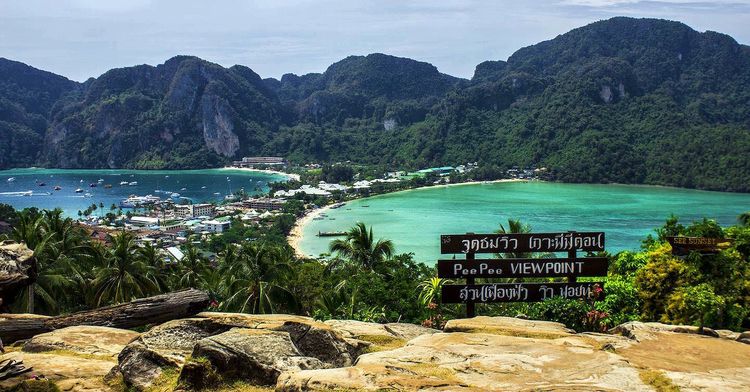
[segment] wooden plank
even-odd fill
[[[595,284],[603,288],[603,282],[585,282],[583,283],[513,283],[473,285],[443,285],[442,290],[442,303],[486,303],[509,302],[539,302],[556,296],[573,299],[580,298],[588,298],[594,295]],[[595,297],[599,300],[604,298],[603,290]]]
[[[516,259],[454,260],[438,260],[438,278],[518,278],[545,277],[586,277],[607,276],[608,260],[605,256],[584,258]]]
[[[441,254],[495,253],[501,253],[516,252],[520,253],[535,252],[559,252],[582,251],[603,251],[605,247],[605,234],[601,232],[569,232],[565,233],[534,233],[512,234],[475,234],[441,235]]]

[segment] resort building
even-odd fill
[[[193,204],[189,205],[176,205],[174,211],[175,217],[180,218],[189,218],[206,216],[207,217],[213,217],[215,214],[215,207],[211,204]]]
[[[286,166],[287,164],[286,160],[281,157],[243,157],[242,160],[233,162],[234,166],[239,167],[246,167],[251,168],[257,166]]]
[[[307,185],[302,185],[299,189],[295,189],[287,191],[280,190],[274,193],[274,197],[292,197],[299,193],[304,193],[308,195],[330,197],[332,192]]]
[[[253,209],[266,210],[281,210],[285,202],[283,199],[275,198],[260,198],[256,199],[250,199],[242,203],[245,207]]]

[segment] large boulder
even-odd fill
[[[260,329],[234,328],[229,331],[202,339],[196,344],[192,353],[192,359],[183,367],[178,384],[181,391],[201,390],[214,385],[217,381],[226,382],[240,380],[255,385],[274,385],[281,373],[289,371],[293,372],[308,369],[320,369],[328,366],[316,358],[304,356],[293,343],[289,333]]]
[[[480,333],[438,333],[417,337],[401,348],[362,355],[355,366],[348,368],[311,370],[283,374],[278,381],[276,391],[374,390],[384,389],[405,390],[497,391],[516,390],[609,390],[652,391],[639,379],[637,369],[630,366],[623,358],[592,345],[589,339],[569,337],[554,339],[541,339]]]
[[[140,334],[132,331],[106,327],[92,326],[73,326],[34,336],[23,345],[23,352],[45,352],[61,350],[77,354],[81,354],[107,358],[116,358],[126,345],[137,338]]]
[[[0,301],[0,313],[4,313],[18,293],[27,286],[35,281],[37,277],[37,270],[36,261],[33,255],[33,251],[28,248],[25,244],[5,241],[0,242]]]
[[[97,359],[84,356],[56,353],[30,353],[17,351],[3,355],[0,360],[10,359],[23,361],[24,366],[33,368],[31,372],[9,379],[0,381],[0,391],[10,390],[27,380],[30,375],[43,376],[52,381],[61,391],[82,392],[94,392],[109,391],[110,389],[105,383],[104,378],[116,363],[113,359]]]
[[[444,332],[459,332],[482,333],[535,338],[547,338],[551,339],[569,336],[576,332],[567,328],[564,324],[555,322],[531,320],[508,317],[497,317],[477,316],[477,317],[465,319],[456,319],[448,321],[445,326]]]
[[[632,321],[617,326],[611,329],[610,333],[624,336],[638,341],[654,339],[655,334],[665,332],[691,334],[700,334],[713,337],[720,337],[719,333],[709,328],[703,328],[703,330],[696,326],[680,325],[672,325],[654,322],[648,322]]]
[[[148,388],[156,378],[160,376],[165,368],[177,369],[183,365],[186,359],[192,352],[194,346],[200,339],[226,331],[231,327],[218,325],[210,320],[203,318],[189,318],[170,321],[155,327],[143,334],[125,347],[119,354],[117,371],[122,374],[125,384],[137,390],[142,390]]]

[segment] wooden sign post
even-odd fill
[[[569,232],[557,233],[483,234],[441,235],[441,254],[463,254],[467,257],[462,260],[438,260],[438,276],[442,278],[465,279],[466,285],[445,285],[442,289],[442,303],[465,303],[467,307],[467,317],[475,317],[475,303],[506,302],[538,302],[557,296],[568,298],[588,298],[592,296],[595,285],[604,286],[601,282],[576,283],[579,276],[593,277],[607,275],[608,261],[606,257],[577,257],[576,251],[604,251],[604,233],[598,232],[588,233]],[[475,278],[530,278],[533,277],[567,277],[568,283],[506,283],[476,284]],[[501,259],[476,259],[477,253],[533,253],[535,252],[551,253],[556,252],[567,252],[567,258],[523,258]]]
[[[666,238],[672,247],[672,253],[680,256],[689,254],[692,251],[704,254],[713,254],[718,253],[722,250],[730,247],[733,240],[725,238],[694,237],[672,236]]]

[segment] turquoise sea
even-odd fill
[[[143,196],[150,194],[165,199],[175,192],[180,194],[180,198],[189,199],[195,202],[207,202],[223,200],[228,193],[237,191],[242,188],[249,193],[268,192],[268,182],[285,180],[284,176],[259,172],[225,169],[148,171],[128,170],[79,170],[57,169],[13,169],[0,172],[0,203],[10,204],[17,209],[32,207],[43,209],[61,208],[68,216],[77,217],[77,212],[93,204],[103,204],[108,211],[112,204],[118,205],[120,201],[131,195]],[[119,185],[124,182],[137,184],[132,185]],[[75,193],[78,188],[82,189],[84,193]],[[60,190],[54,190],[54,186],[60,186]],[[32,196],[25,196],[29,191]]]
[[[570,184],[540,182],[511,182],[426,188],[378,196],[349,202],[342,208],[330,210],[324,220],[314,220],[305,226],[300,246],[305,254],[316,256],[326,251],[331,237],[316,237],[318,231],[345,231],[357,222],[363,222],[372,227],[376,237],[392,239],[399,253],[413,252],[417,260],[432,264],[439,258],[439,238],[440,234],[485,233],[495,232],[501,223],[507,226],[508,218],[519,219],[528,224],[537,232],[582,231],[604,231],[606,235],[606,247],[609,252],[639,248],[641,240],[673,214],[688,222],[705,217],[715,219],[722,225],[734,225],[739,214],[750,210],[750,194],[713,192],[650,186]]]

